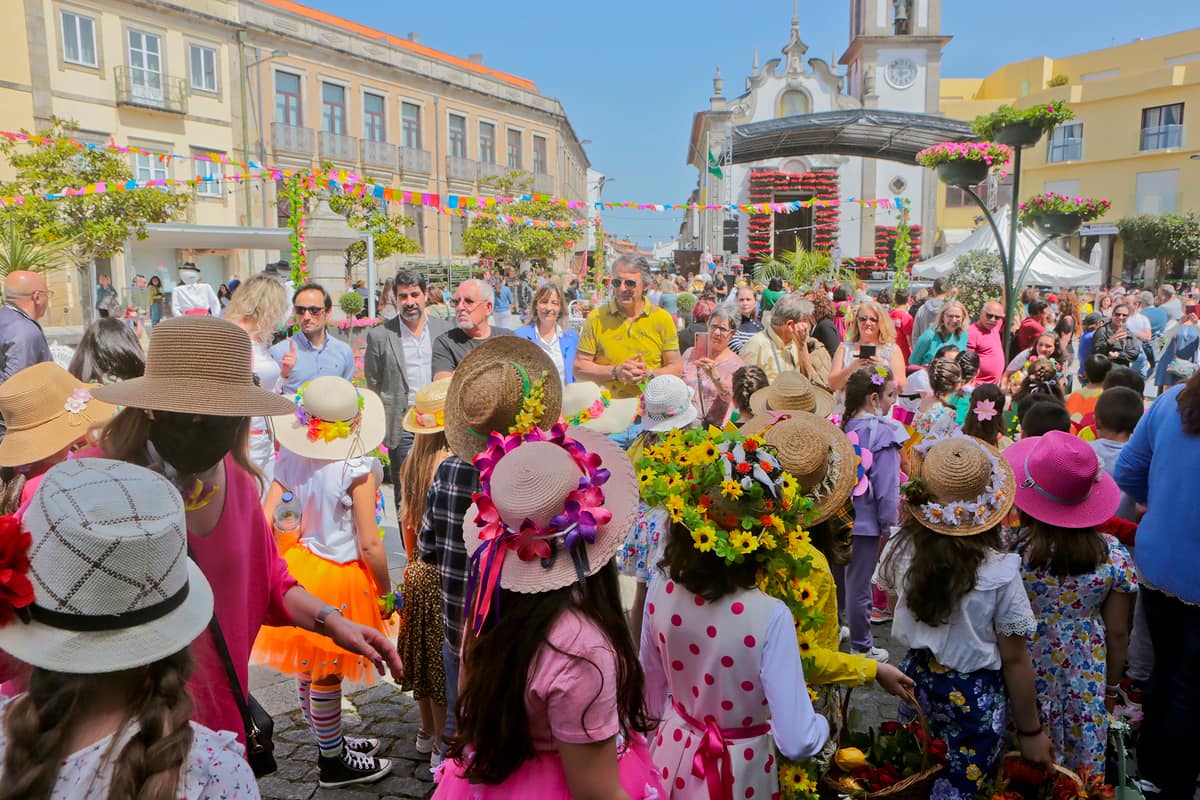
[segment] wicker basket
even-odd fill
[[[887,798],[889,800],[925,800],[929,795],[929,789],[935,777],[944,767],[938,762],[930,766],[929,742],[930,738],[927,720],[923,710],[912,693],[908,691],[903,698],[913,706],[923,732],[921,766],[920,770],[890,786],[873,792],[866,792],[855,796],[871,800]],[[837,797],[844,793],[830,775],[826,774],[823,780],[823,788],[832,793],[823,795]],[[846,706],[848,711],[849,693],[846,694]]]
[[[1056,763],[1053,766],[1053,770],[1057,775],[1069,778],[1079,789],[1083,789],[1083,782],[1079,775],[1068,768]],[[1000,769],[1003,770],[1003,765],[1006,760],[1011,757],[1022,757],[1020,751],[1013,750],[1005,753],[1000,760]]]

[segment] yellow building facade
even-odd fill
[[[940,110],[949,117],[970,120],[1006,104],[1022,108],[1058,100],[1066,101],[1077,118],[1059,127],[1023,153],[1021,193],[1024,197],[1046,191],[1110,200],[1113,208],[1101,219],[1084,227],[1070,242],[1071,252],[1087,261],[1097,245],[1105,277],[1112,282],[1128,276],[1152,282],[1154,276],[1140,274],[1140,265],[1126,264],[1115,223],[1125,216],[1200,210],[1200,161],[1189,159],[1200,149],[1200,31],[1195,29],[1063,58],[1037,58],[1010,64],[981,79],[942,79]],[[942,185],[938,203],[938,244],[942,249],[961,240],[978,225],[979,210],[961,191]],[[1002,204],[1011,194],[1004,185],[991,188],[991,197]]]

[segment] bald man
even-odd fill
[[[49,346],[38,320],[44,316],[48,308],[50,295],[45,279],[41,274],[25,271],[14,271],[7,276],[4,283],[5,304],[0,310],[0,383],[29,365],[52,360]]]

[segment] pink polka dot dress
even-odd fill
[[[663,721],[651,740],[651,755],[671,798],[732,798],[736,800],[768,799],[778,796],[776,750],[793,759],[804,759],[818,752],[828,736],[828,722],[814,713],[804,682],[797,642],[787,606],[755,589],[739,591],[710,603],[670,579],[655,581],[648,596],[640,657],[646,673],[648,710]]]

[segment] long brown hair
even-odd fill
[[[415,538],[425,512],[427,493],[438,465],[448,456],[448,445],[444,432],[440,431],[435,433],[415,435],[413,444],[400,470],[401,491],[403,499],[403,508],[401,512],[401,528],[409,561],[415,558],[415,547],[410,548],[410,535],[415,546]]]
[[[604,680],[615,679],[617,711],[622,734],[628,739],[632,732],[648,733],[652,728],[645,709],[643,694],[644,677],[621,604],[615,564],[612,560],[585,581],[582,591],[577,583],[549,592],[526,594],[501,589],[497,601],[502,612],[491,616],[478,636],[467,626],[462,668],[464,681],[457,707],[458,734],[450,740],[448,755],[467,764],[465,775],[470,781],[490,785],[502,783],[525,761],[535,756],[524,698],[530,667],[544,646],[555,649],[546,639],[550,629],[562,614],[575,611],[597,626],[608,640],[616,656],[616,676],[601,675]],[[581,727],[596,698],[592,697],[581,713]],[[571,658],[589,663],[599,672],[600,666],[581,656],[567,654]]]
[[[962,432],[966,435],[976,438],[992,446],[997,446],[1000,438],[1006,430],[1004,417],[1005,395],[997,384],[981,384],[972,391],[967,415],[962,427]],[[975,413],[976,405],[983,401],[992,401],[995,412],[988,420],[981,420]]]
[[[877,375],[875,367],[861,367],[850,374],[844,389],[844,411],[842,417],[842,427],[844,431],[853,416],[864,407],[868,398],[873,394],[878,394],[882,396],[888,383],[894,382],[894,377],[889,369],[883,366],[884,374],[883,384],[876,384],[872,379]]]
[[[714,553],[699,552],[695,547],[691,533],[681,522],[674,522],[668,532],[663,557],[659,564],[668,576],[694,594],[710,602],[715,602],[738,591],[756,587],[757,561],[745,558],[742,563],[728,564]]]
[[[1020,516],[1023,529],[1016,542],[1016,548],[1023,552],[1027,563],[1032,568],[1046,571],[1058,577],[1085,575],[1097,569],[1106,559],[1108,550],[1106,542],[1095,529],[1071,529],[1052,525],[1036,519],[1021,510]]]
[[[99,433],[99,447],[107,458],[142,466],[150,466],[146,445],[149,439],[150,419],[145,410],[127,406],[107,422]],[[244,417],[241,421],[231,453],[236,463],[255,479],[261,488],[265,482],[265,477],[249,457],[249,441],[250,417]]]
[[[1000,549],[1001,543],[998,527],[970,536],[948,536],[928,529],[915,520],[910,520],[902,526],[897,542],[891,548],[881,567],[889,585],[904,587],[903,601],[920,622],[935,627],[947,623],[951,614],[962,598],[974,588],[979,569],[991,551]],[[912,548],[912,556],[906,575],[896,574],[896,553],[905,548]]]
[[[138,730],[115,759],[109,799],[172,800],[178,796],[180,780],[194,736],[189,720],[195,708],[186,684],[192,670],[192,659],[187,648],[150,665],[115,675],[109,674],[69,674],[33,668],[27,692],[13,700],[3,719],[7,746],[0,782],[0,800],[27,800],[31,798],[49,798],[57,778],[73,725],[86,712],[89,701],[101,693],[113,691],[114,684],[132,687],[128,707],[131,720],[138,723]]]
[[[1185,433],[1192,435],[1200,435],[1200,371],[1197,371],[1188,379],[1176,400],[1178,411],[1180,415],[1182,428]]]

